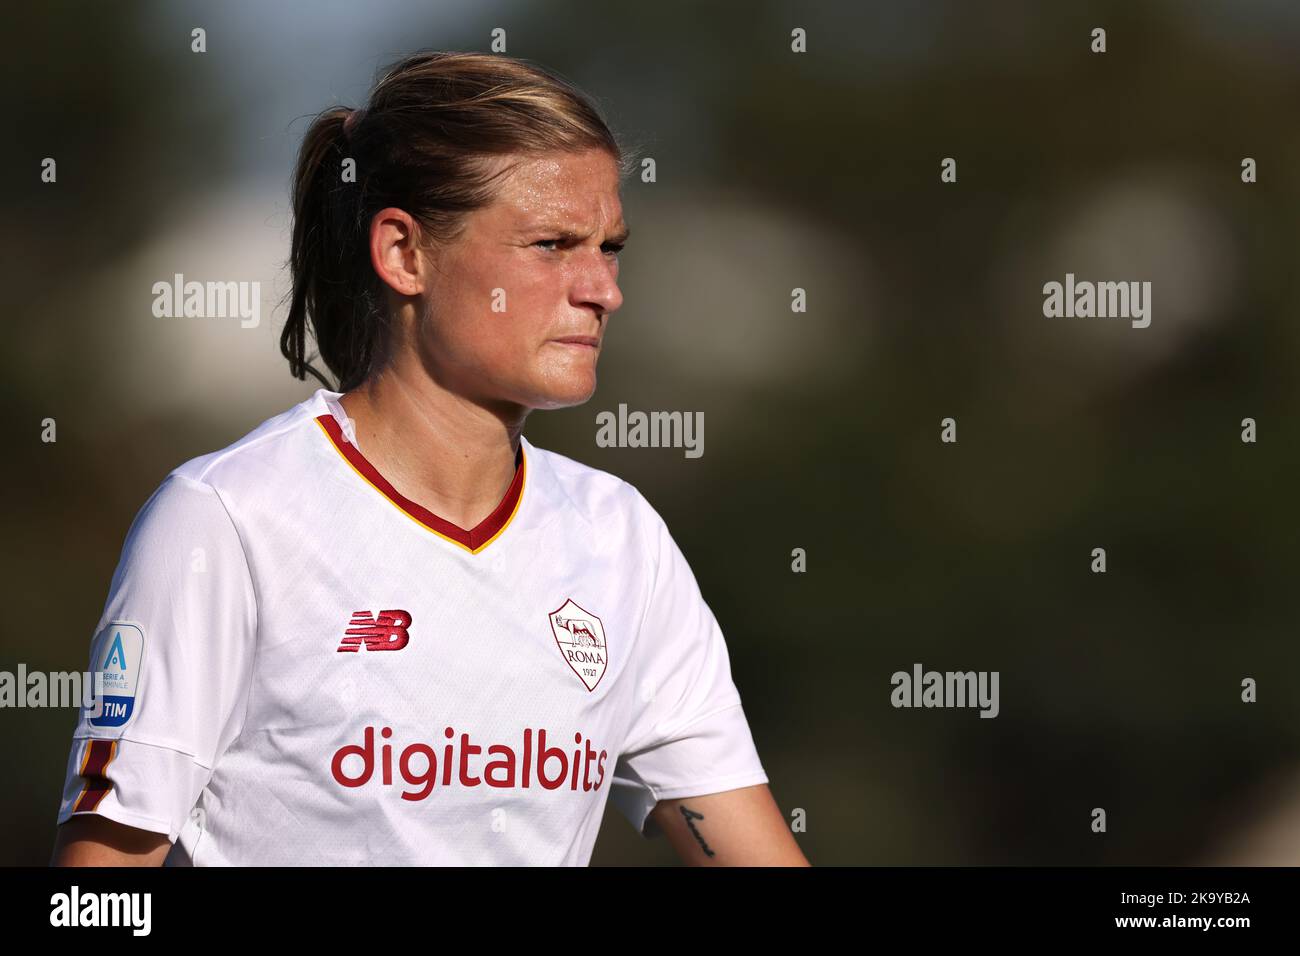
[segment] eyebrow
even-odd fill
[[[533,232],[543,232],[566,241],[571,240],[582,240],[583,236],[567,228],[539,224],[526,231]],[[623,243],[627,241],[631,233],[630,229],[625,224],[620,231],[608,237],[605,241]]]

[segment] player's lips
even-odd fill
[[[599,348],[600,343],[600,339],[594,336],[574,335],[555,338],[552,341],[562,344],[595,349]]]

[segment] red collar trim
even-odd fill
[[[315,419],[338,452],[360,477],[377,490],[411,518],[429,530],[473,553],[478,553],[502,533],[517,511],[522,495],[526,471],[526,463],[522,443],[517,454],[515,476],[499,505],[473,529],[466,530],[439,516],[400,494],[343,434],[338,422],[333,415],[326,413]]]

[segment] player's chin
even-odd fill
[[[540,387],[536,389],[533,407],[541,409],[552,409],[575,406],[587,402],[595,392],[597,381],[594,361],[587,367],[565,367],[549,369]]]

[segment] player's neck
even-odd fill
[[[402,495],[464,529],[474,528],[498,506],[513,480],[525,410],[491,410],[452,392],[422,374],[405,374],[392,367],[341,398],[340,403],[354,423],[359,451]]]

